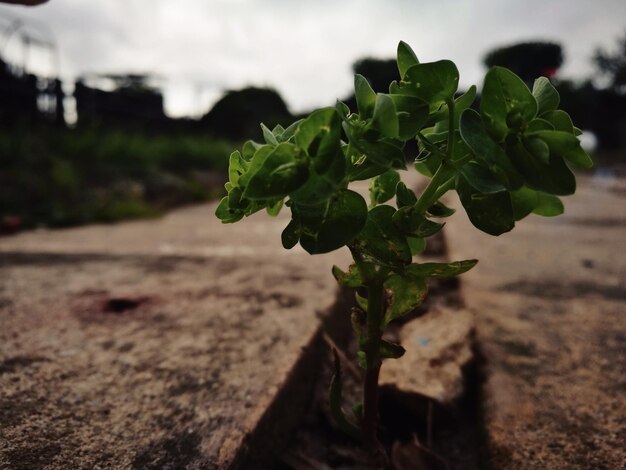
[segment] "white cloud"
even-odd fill
[[[225,89],[233,89],[250,84],[272,86],[279,90],[292,110],[298,111],[332,103],[335,98],[347,95],[351,86],[350,65],[358,58],[367,55],[392,58],[398,40],[403,39],[412,45],[422,60],[453,59],[462,73],[461,84],[466,86],[483,78],[482,56],[493,47],[518,41],[540,38],[561,42],[565,46],[566,62],[562,74],[581,78],[592,70],[589,59],[595,47],[612,43],[623,32],[626,15],[626,3],[621,0],[531,0],[524,2],[509,0],[442,0],[435,2],[355,0],[306,2],[294,0],[53,0],[40,7],[27,9],[2,6],[0,16],[21,16],[36,30],[42,23],[52,30],[61,54],[62,73],[67,79],[84,72],[151,72],[163,77],[168,112],[177,115],[197,112],[200,106],[207,107]]]

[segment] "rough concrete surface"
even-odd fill
[[[288,220],[282,216],[277,220],[260,215],[234,225],[223,226],[213,217],[214,204],[175,211],[163,219],[53,231],[36,231],[0,240],[0,468],[217,468],[240,467],[247,457],[258,458],[272,448],[254,448],[292,427],[307,393],[305,384],[314,380],[316,367],[295,367],[312,358],[307,354],[318,342],[322,318],[330,311],[338,291],[329,270],[332,264],[348,265],[348,251],[313,257],[298,248],[288,252],[280,246],[280,232]]]
[[[626,403],[624,397],[626,370],[626,329],[624,303],[626,299],[626,259],[624,255],[626,228],[626,179],[581,177],[577,194],[564,199],[566,210],[565,215],[552,219],[532,216],[520,222],[512,232],[492,238],[475,230],[461,213],[451,217],[445,230],[452,259],[475,257],[481,261],[473,270],[463,276],[462,293],[468,307],[477,315],[477,337],[486,359],[486,382],[484,392],[485,428],[490,449],[489,462],[493,469],[616,469],[626,467],[625,446]]]

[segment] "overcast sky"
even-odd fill
[[[227,89],[236,89],[247,85],[272,86],[279,91],[293,112],[334,103],[334,99],[348,96],[352,83],[351,63],[364,56],[393,57],[397,43],[401,39],[411,44],[422,62],[447,58],[456,62],[461,72],[461,87],[481,81],[484,70],[480,60],[491,48],[524,40],[552,40],[563,44],[566,59],[560,75],[580,79],[592,72],[590,59],[596,46],[612,48],[616,39],[626,33],[626,0],[444,0],[428,1],[406,0],[148,0],[50,0],[47,4],[37,7],[0,6],[0,27],[4,28],[18,17],[26,24],[25,30],[46,38],[53,37],[59,51],[61,76],[70,79],[84,72],[148,72],[158,74],[165,93],[166,112],[174,116],[203,113]],[[45,72],[52,71],[50,54],[33,50],[28,57],[29,66]],[[18,61],[23,60],[18,41],[13,38],[6,46],[5,54]],[[4,47],[4,36],[0,36],[0,47]]]

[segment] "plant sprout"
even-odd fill
[[[384,465],[386,458],[377,436],[379,370],[384,359],[399,358],[405,352],[401,345],[383,340],[383,332],[390,323],[417,308],[427,295],[428,279],[454,276],[470,270],[478,261],[467,260],[445,263],[417,263],[412,259],[425,248],[425,240],[443,228],[443,219],[455,213],[439,200],[449,191],[456,191],[471,223],[480,230],[494,236],[513,230],[515,223],[532,213],[552,217],[564,212],[559,196],[574,194],[576,182],[569,165],[590,168],[593,162],[580,145],[577,129],[566,112],[558,109],[560,96],[547,78],[537,78],[531,91],[519,77],[506,68],[492,67],[486,74],[478,112],[472,107],[476,99],[476,86],[458,95],[459,71],[449,59],[421,64],[410,47],[402,41],[397,48],[398,81],[391,82],[388,93],[375,93],[362,75],[355,75],[354,83],[357,111],[338,101],[335,107],[321,108],[288,127],[262,128],[265,143],[248,141],[230,156],[228,191],[215,212],[223,223],[232,223],[263,209],[275,216],[285,204],[291,212],[291,220],[282,233],[282,245],[288,250],[298,243],[310,254],[326,253],[347,246],[355,262],[344,271],[335,265],[331,271],[340,285],[359,290],[364,296],[356,294],[358,307],[353,310],[352,323],[359,342],[359,364],[365,369],[362,404],[357,404],[353,418],[344,415],[341,406],[341,387],[338,361],[330,389],[331,413],[338,427],[363,442]],[[419,196],[401,181],[399,170],[406,170],[405,142],[416,139],[420,151],[412,165],[430,181]],[[369,179],[370,203],[349,187],[352,182]],[[395,206],[386,203],[395,198]]]

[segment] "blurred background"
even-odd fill
[[[291,0],[52,0],[37,7],[0,5],[0,233],[7,234],[34,227],[58,227],[154,216],[177,206],[214,199],[222,194],[229,153],[245,140],[261,138],[258,123],[287,124],[317,107],[333,105],[337,98],[353,104],[350,93],[354,71],[365,75],[377,91],[386,91],[389,82],[396,78],[395,49],[399,39],[410,43],[422,62],[446,58],[455,61],[461,73],[460,91],[481,80],[490,65],[508,66],[530,84],[539,75],[549,76],[561,94],[561,106],[584,131],[584,144],[595,152],[596,170],[610,175],[623,162],[626,143],[626,3],[622,0],[552,0],[519,2],[511,0],[444,0],[433,2],[355,0],[306,2]]]

